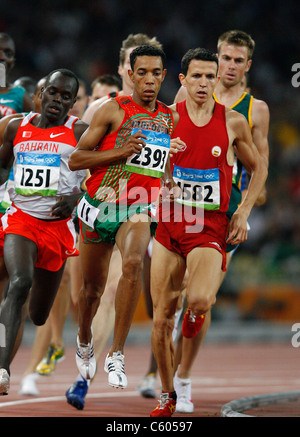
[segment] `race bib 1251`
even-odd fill
[[[15,179],[15,189],[16,193],[27,196],[33,195],[50,196],[56,196],[57,192],[60,172],[60,155],[55,154],[23,153],[18,151],[17,156]]]

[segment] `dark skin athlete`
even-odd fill
[[[9,234],[5,236],[4,249],[4,258],[9,278],[8,284],[6,288],[5,297],[1,305],[0,322],[5,326],[6,334],[6,348],[0,348],[0,368],[5,368],[9,373],[9,365],[16,351],[15,345],[18,334],[23,322],[22,314],[25,308],[25,304],[28,303],[28,314],[35,325],[43,325],[47,319],[60,284],[65,265],[55,272],[35,267],[37,257],[38,247],[32,240],[16,234]],[[42,112],[32,120],[32,124],[43,129],[63,125],[67,118],[68,112],[76,100],[76,80],[59,72],[55,72],[51,75],[42,92]],[[13,160],[13,142],[22,118],[10,121],[5,132],[3,145],[0,149],[0,183],[4,182]],[[61,197],[52,209],[51,213],[55,219],[64,219],[70,216],[80,194]],[[88,125],[78,120],[74,126],[74,134],[78,142]]]

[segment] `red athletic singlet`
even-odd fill
[[[173,130],[173,118],[171,110],[165,105],[157,100],[157,110],[152,114],[135,103],[130,96],[117,96],[116,100],[125,112],[123,121],[118,130],[105,136],[96,149],[102,151],[110,149],[122,147],[125,143],[129,135],[140,129],[147,137],[146,141],[147,145],[143,150],[142,154],[114,162],[109,165],[101,166],[91,169],[91,175],[86,184],[88,193],[91,198],[101,201],[132,204],[138,202],[141,204],[147,204],[154,200],[153,197],[155,191],[157,196],[160,186],[160,177],[164,170],[168,155],[169,149],[169,142],[170,136]]]
[[[187,112],[185,101],[176,104],[176,109],[180,116],[180,120],[173,133],[173,138],[180,137],[186,144],[186,150],[176,153],[171,159],[174,177],[179,183],[183,191],[183,204],[202,207],[207,210],[226,212],[228,208],[232,182],[232,171],[233,167],[227,164],[228,137],[225,116],[225,107],[219,103],[215,103],[215,107],[211,120],[204,126],[198,127],[191,120]]]
[[[210,247],[219,251],[223,256],[222,269],[226,270],[226,255],[225,251],[228,228],[228,219],[226,215],[230,196],[232,180],[232,167],[227,162],[227,153],[229,142],[226,126],[225,113],[225,106],[215,103],[214,111],[210,121],[203,127],[196,126],[191,120],[187,112],[185,101],[177,104],[176,109],[180,116],[179,121],[171,137],[180,137],[186,144],[186,149],[174,155],[171,160],[174,179],[183,191],[180,199],[169,206],[167,202],[161,203],[158,210],[158,226],[156,232],[156,239],[169,250],[176,252],[185,257],[196,247]]]

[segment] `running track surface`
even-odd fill
[[[67,346],[65,359],[57,365],[56,371],[50,376],[40,376],[37,382],[40,393],[38,397],[22,396],[18,394],[21,379],[30,357],[30,349],[27,345],[20,348],[11,367],[11,387],[8,396],[0,396],[0,418],[7,417],[95,417],[118,418],[149,417],[149,413],[157,406],[157,399],[145,399],[135,390],[148,367],[150,352],[149,344],[145,346],[130,344],[125,347],[125,367],[128,380],[128,388],[124,390],[110,388],[107,383],[107,375],[103,369],[104,360],[107,350],[103,351],[103,357],[98,364],[98,372],[90,387],[84,410],[79,411],[66,403],[65,392],[74,381],[77,374],[75,362],[75,349],[71,346]],[[180,417],[190,418],[209,417],[221,417],[221,409],[224,404],[242,397],[300,390],[300,350],[287,343],[271,343],[258,344],[215,344],[208,343],[203,345],[193,369],[192,384],[192,396],[195,407],[194,414],[173,414],[174,419]],[[300,401],[290,403],[257,408],[243,413],[253,416],[268,417],[300,417]],[[157,380],[157,398],[159,397],[160,380]]]

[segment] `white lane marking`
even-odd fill
[[[239,393],[252,392],[259,395],[259,389],[256,385],[256,387],[227,387],[219,388],[221,387],[201,388],[193,389],[192,392],[196,394],[197,393],[203,394],[216,393],[222,394],[231,393]],[[21,399],[13,401],[4,402],[0,402],[0,408],[21,405],[41,403],[61,401],[66,401],[65,395],[61,396],[38,397],[27,399]],[[134,397],[141,397],[138,391],[124,391],[116,390],[116,392],[95,393],[91,393],[86,396],[86,399],[93,399],[97,398],[102,399],[107,398]],[[272,386],[272,391],[276,392],[282,388],[282,386]]]
[[[31,399],[24,399],[0,403],[0,408],[10,406],[23,405],[37,403],[53,402],[66,400],[66,396],[53,396],[49,397],[38,397]],[[127,397],[140,396],[138,392],[134,391],[130,392],[122,392],[118,391],[117,393],[99,393],[89,394],[85,397],[88,398],[103,398],[118,397],[122,396]]]

